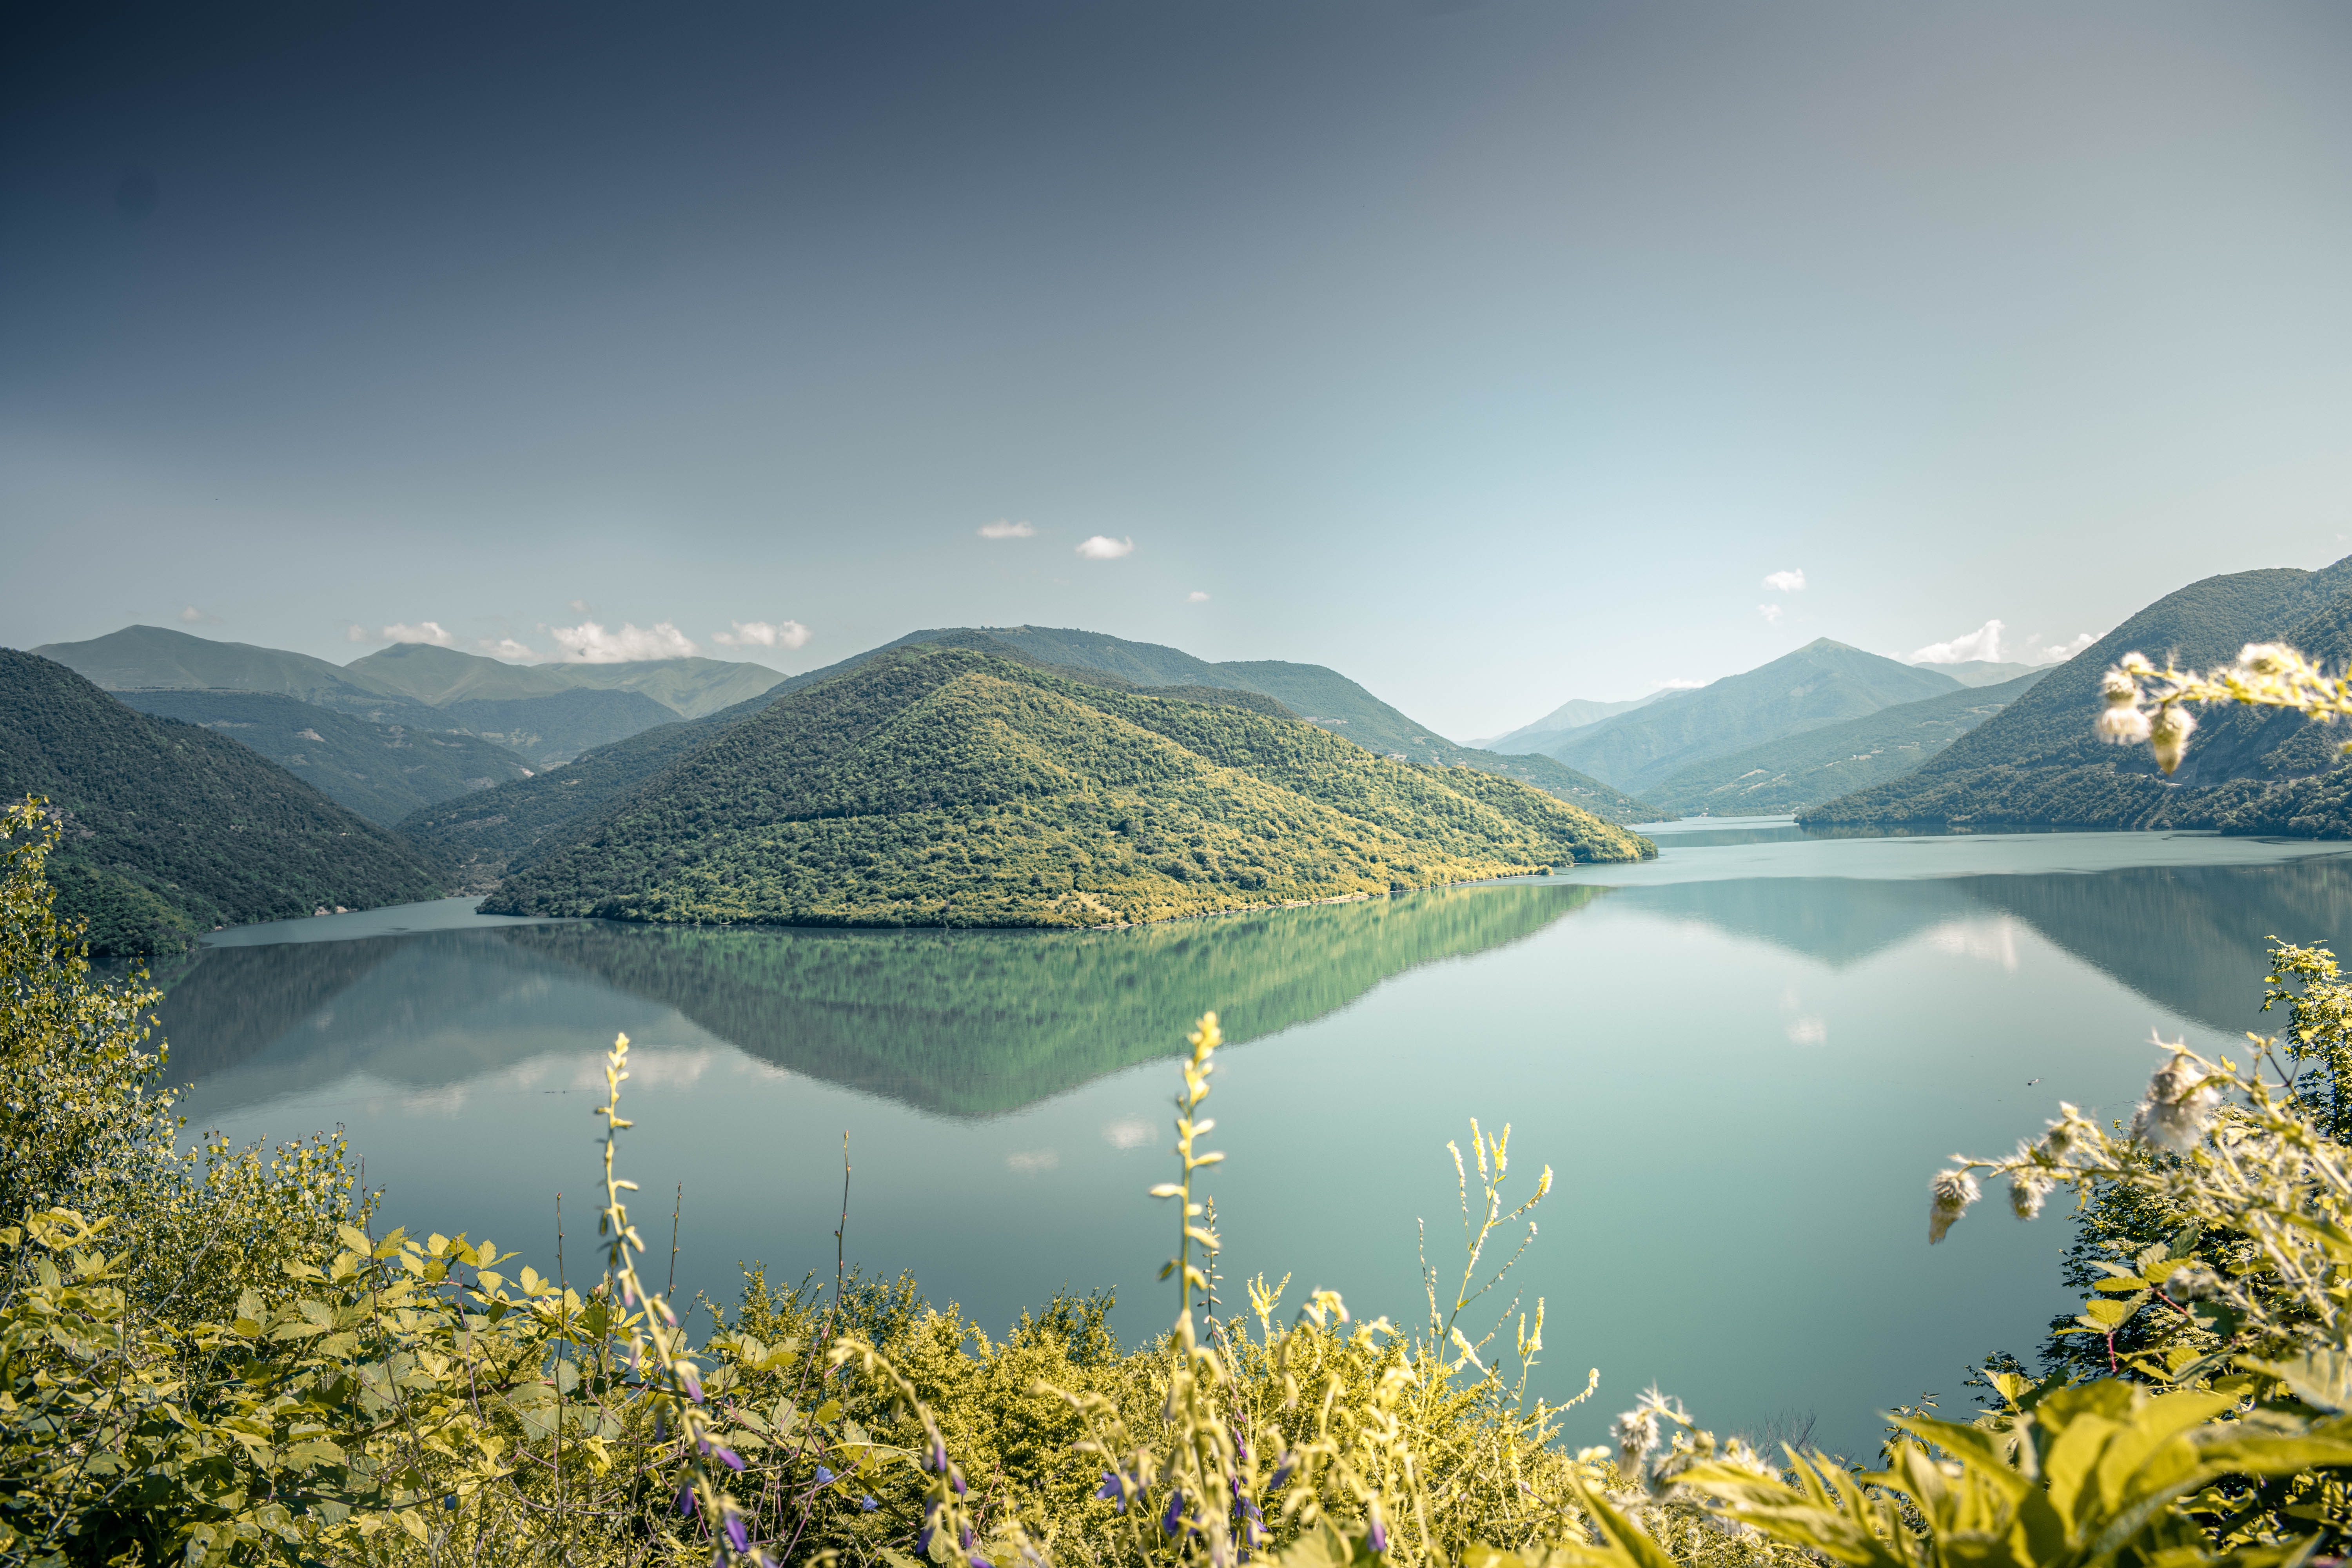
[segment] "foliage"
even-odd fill
[[[376,723],[276,693],[167,689],[119,691],[118,699],[142,712],[214,730],[270,759],[348,809],[378,824],[390,826],[421,806],[529,774],[523,757],[476,735],[451,732],[443,723]]]
[[[1645,789],[1647,797],[1667,806],[1715,815],[1766,815],[1790,812],[1915,770],[1954,741],[1998,713],[2042,678],[2039,671],[2000,684],[1960,689],[1879,710],[1864,716],[1769,741],[1692,765]]]
[[[664,921],[1072,926],[1140,922],[1229,909],[1366,896],[1599,858],[1630,859],[1655,852],[1646,842],[1520,784],[1466,769],[1433,770],[1386,763],[1307,723],[1084,684],[971,652],[915,647],[784,698],[676,765],[580,838],[512,874],[484,907],[494,912],[589,914]]]
[[[89,921],[90,943],[99,952],[173,952],[217,925],[312,914],[319,906],[362,908],[436,897],[440,875],[402,840],[352,814],[256,752],[212,731],[150,717],[129,709],[63,667],[27,654],[0,649],[0,800],[42,795],[58,814],[64,834],[49,870],[67,912]]]
[[[1958,685],[1951,677],[1924,667],[1914,667],[1822,638],[1762,666],[1571,731],[1549,750],[1554,758],[1617,787],[1643,795],[1690,766],[1772,741],[1954,691]]]

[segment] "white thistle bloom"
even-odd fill
[[[2069,1102],[2061,1101],[2061,1119],[2046,1124],[2048,1129],[2042,1145],[2054,1160],[2063,1163],[2073,1155],[2091,1147],[2096,1140],[2097,1128],[2082,1117],[2078,1109]]]
[[[2099,739],[2115,744],[2136,744],[2147,740],[2151,732],[2150,720],[2145,711],[2134,706],[2111,706],[2103,710],[2095,722],[2095,732]]]
[[[2159,708],[2148,724],[2149,737],[2154,757],[2162,772],[2168,775],[2174,772],[2184,756],[2188,741],[2197,723],[2195,717],[2176,704],[2165,704]]]
[[[2242,649],[2237,661],[2242,671],[2254,676],[2273,677],[2284,673],[2290,668],[2291,651],[2279,644],[2247,644]]]
[[[2118,666],[2126,674],[2137,677],[2149,676],[2157,673],[2153,666],[2143,654],[2137,651],[2127,652]]]
[[[2196,1148],[2221,1103],[2219,1092],[2203,1081],[2207,1074],[2183,1048],[2176,1047],[2172,1058],[2151,1077],[2147,1099],[2139,1104],[2132,1131],[2135,1136],[2154,1146],[2184,1154]]]
[[[1659,1436],[1656,1415],[1650,1408],[1643,1407],[1622,1413],[1611,1426],[1611,1436],[1618,1445],[1620,1471],[1629,1477],[1637,1477],[1643,1473],[1649,1454],[1655,1448]]]
[[[2136,680],[2119,669],[2111,668],[2102,679],[2101,688],[2105,702],[2110,706],[2136,705],[2139,697],[2139,689]]]
[[[2009,1193],[2012,1211],[2020,1220],[2032,1220],[2038,1217],[2049,1192],[2055,1185],[2054,1179],[2048,1172],[2036,1168],[2026,1168],[2011,1173]]]
[[[2209,1265],[2197,1261],[2190,1261],[2177,1267],[2165,1280],[2162,1287],[2165,1293],[2177,1301],[2214,1297],[2221,1292],[2222,1283],[2218,1275]]]
[[[1938,1173],[1930,1181],[1931,1205],[1929,1237],[1931,1245],[1940,1242],[1952,1225],[1981,1196],[1979,1186],[1972,1174],[1964,1169],[1953,1169]]]

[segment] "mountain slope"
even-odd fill
[[[2006,662],[1972,660],[1920,666],[1952,677],[1967,687],[1983,687],[2006,683],[2030,674],[2045,673],[2051,666],[2035,666]]]
[[[142,689],[114,693],[118,700],[144,713],[211,729],[252,749],[353,812],[386,826],[425,805],[530,774],[521,756],[476,736],[394,725],[378,725],[277,693]]]
[[[2335,601],[2352,589],[2352,556],[2318,573],[2284,567],[2217,576],[2192,583],[2138,612],[2084,652],[2057,668],[2023,697],[1911,774],[1808,809],[1804,820],[1827,824],[1929,822],[2115,827],[2189,824],[2182,819],[2216,807],[2182,790],[2221,783],[2224,773],[2259,769],[2258,759],[2284,747],[2302,726],[2293,716],[2214,713],[2189,750],[2189,763],[2173,784],[2161,779],[2147,749],[2102,745],[2093,735],[2101,675],[2126,653],[2172,654],[2185,668],[2227,662],[2247,641],[2327,639]]]
[[[914,647],[781,700],[676,763],[575,840],[511,876],[483,907],[495,912],[575,912],[656,921],[765,921],[828,925],[1087,925],[1160,920],[1221,910],[1358,896],[1518,872],[1579,859],[1628,859],[1655,852],[1646,842],[1526,786],[1466,769],[1431,770],[1388,763],[1305,722],[1086,684],[982,653]]]
[[[436,897],[439,877],[409,846],[343,808],[247,747],[206,729],[149,717],[122,704],[62,665],[22,652],[0,649],[0,796],[41,795],[62,815],[66,833],[51,866],[63,912],[89,919],[93,952],[175,952],[215,925],[311,914],[318,906],[363,908]]]
[[[1953,679],[1822,638],[1762,666],[1586,728],[1549,749],[1551,756],[1620,789],[1637,795],[1698,762],[1958,689]]]
[[[412,700],[383,684],[307,655],[200,637],[166,628],[135,625],[100,637],[79,642],[44,645],[29,651],[72,669],[102,689],[112,690],[155,689],[232,690],[278,693],[346,712],[397,713],[415,707]]]
[[[1516,751],[1538,749],[1546,744],[1556,744],[1570,731],[1643,707],[1674,694],[1674,689],[1667,689],[1633,700],[1609,701],[1570,700],[1538,720],[1490,740],[1472,742],[1483,749]]]
[[[677,714],[638,690],[572,688],[530,698],[512,700],[460,700],[429,710],[447,726],[511,750],[540,769],[559,765],[587,751],[677,721]]]
[[[694,658],[611,663],[573,662],[520,665],[428,644],[400,644],[362,658],[344,668],[346,675],[429,706],[443,708],[467,701],[514,702],[584,689],[635,693],[667,711],[665,717],[698,718],[766,692],[786,679],[779,672],[761,665]]]
[[[1910,772],[2016,700],[2042,677],[2039,670],[2003,684],[1953,691],[1770,742],[1692,765],[1648,789],[1647,798],[1662,805],[1716,816],[1784,814]]]

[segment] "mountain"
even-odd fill
[[[677,721],[678,715],[640,690],[574,688],[530,698],[509,700],[461,700],[427,710],[447,726],[516,752],[538,770],[560,765],[587,751]]]
[[[1525,751],[1556,743],[1570,732],[1674,695],[1676,689],[1666,689],[1635,700],[1617,701],[1570,700],[1539,719],[1500,736],[1470,743],[1489,751]]]
[[[1917,666],[1948,675],[1969,687],[1982,687],[2006,683],[2030,674],[2045,671],[2052,667],[1982,660],[1951,662]]]
[[[1912,771],[2019,698],[2047,672],[2036,670],[2000,685],[1956,690],[1777,740],[1686,767],[1647,790],[1646,799],[1678,811],[1718,816],[1785,814]]]
[[[766,666],[696,658],[626,662],[518,665],[428,644],[398,644],[353,661],[344,672],[374,687],[438,709],[470,701],[508,702],[546,697],[583,689],[639,694],[674,717],[698,718],[770,690],[786,678]]]
[[[1952,678],[1822,638],[1763,666],[1574,731],[1549,752],[1570,766],[1637,796],[1691,765],[1748,748],[1958,689]]]
[[[261,692],[135,689],[114,693],[118,700],[144,713],[211,729],[256,751],[353,812],[387,826],[421,807],[505,781],[530,777],[531,769],[515,752],[475,736],[394,724],[376,724],[283,695]]]
[[[2185,765],[2171,782],[2159,775],[2147,747],[2105,746],[2093,736],[2100,678],[2127,652],[2137,650],[2159,659],[2169,652],[2183,668],[2228,663],[2248,641],[2287,640],[2337,662],[2352,653],[2352,631],[2340,598],[2352,589],[2352,556],[2317,572],[2279,567],[2206,578],[2168,595],[2052,672],[2018,700],[1909,775],[1808,808],[1802,819],[1822,824],[1929,823],[2110,827],[2223,826],[2222,814],[2257,821],[2267,810],[2310,816],[2309,801],[2258,803],[2272,781],[2333,767],[2326,738],[2294,715],[2211,711],[2192,741]]]
[[[135,625],[92,640],[44,645],[29,651],[72,669],[102,689],[114,691],[151,689],[199,689],[275,693],[368,718],[415,716],[415,701],[368,677],[306,655],[200,637],[168,628]]]
[[[94,952],[176,952],[214,926],[311,914],[320,907],[363,908],[437,897],[440,876],[401,839],[352,813],[247,747],[210,730],[139,713],[59,663],[0,648],[0,797],[43,796],[61,815],[64,837],[50,866],[62,912],[88,919]]]
[[[1379,700],[1364,688],[1327,667],[1276,661],[1208,662],[1175,648],[1076,629],[1018,626],[940,629],[908,634],[887,647],[983,638],[1053,668],[1106,675],[1147,689],[1185,685],[1253,691],[1273,698],[1299,717],[1332,731],[1380,756],[1444,766],[1465,766],[1515,778],[1621,826],[1666,816],[1650,805],[1539,753],[1507,755],[1456,744]],[[839,672],[871,654],[789,681],[780,691]]]
[[[641,921],[855,925],[1079,926],[1157,921],[1223,910],[1365,896],[1594,859],[1632,859],[1655,853],[1648,842],[1523,784],[1472,770],[1396,764],[1300,721],[1087,683],[971,650],[911,647],[782,699],[675,763],[575,839],[511,875],[482,907],[492,912],[578,913]]]

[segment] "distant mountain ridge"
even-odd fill
[[[2047,671],[2036,670],[1999,685],[1965,688],[1779,739],[1691,765],[1648,789],[1648,798],[1682,811],[1717,816],[1788,814],[1890,778],[1909,773],[2031,689]]]
[[[1636,796],[1691,765],[1752,746],[1960,689],[1952,678],[1822,638],[1764,665],[1583,728],[1550,749],[1551,756]]]
[[[365,908],[437,897],[441,875],[404,841],[352,813],[259,753],[212,730],[139,713],[58,662],[0,648],[0,796],[41,795],[61,815],[65,836],[50,866],[62,912],[89,921],[92,950],[105,954],[178,952],[215,926],[312,914],[318,907]]]
[[[1558,742],[1570,732],[1674,695],[1681,688],[1666,688],[1638,699],[1612,701],[1601,701],[1579,699],[1569,700],[1535,721],[1493,738],[1471,743],[1483,749],[1496,751],[1539,750]]]
[[[911,646],[782,698],[682,758],[571,842],[541,852],[483,905],[490,912],[582,913],[629,920],[868,925],[1096,925],[1385,892],[1592,859],[1631,859],[1655,852],[1645,841],[1536,790],[1474,770],[1397,765],[1298,721],[1082,682],[971,649]]]
[[[2214,710],[2201,723],[2180,773],[2165,781],[2145,747],[2108,747],[2093,736],[2100,678],[2128,651],[2174,657],[2186,668],[2229,662],[2248,641],[2288,640],[2336,663],[2352,656],[2352,556],[2319,571],[2276,567],[2200,579],[2149,605],[1912,774],[1811,807],[1801,819],[1828,825],[1925,823],[2105,827],[2231,826],[2222,818],[2255,823],[2275,809],[2311,820],[2315,786],[2275,783],[2335,768],[2325,727],[2308,726],[2295,715]],[[2261,804],[2263,792],[2273,787],[2302,791],[2304,801]]]

